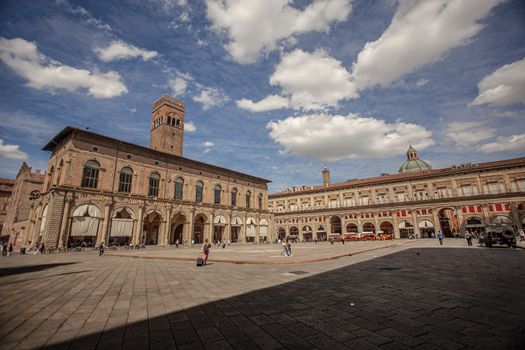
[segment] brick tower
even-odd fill
[[[152,116],[152,121],[150,135],[150,148],[167,153],[179,156],[183,155],[184,118],[184,104],[182,101],[175,99],[167,94],[165,94],[153,103]]]

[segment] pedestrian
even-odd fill
[[[287,245],[288,256],[291,256],[292,254],[292,247],[290,242],[288,242]]]
[[[443,245],[443,234],[440,229],[439,231],[438,229],[437,237],[439,241],[440,245]]]
[[[288,250],[287,245],[284,241],[282,242],[283,250],[281,253],[281,255],[287,256],[288,254]]]
[[[343,238],[341,239],[343,246],[345,243],[345,239]]]
[[[209,254],[209,250],[211,246],[212,245],[208,243],[210,242],[206,238],[201,248],[201,253],[204,261],[204,265],[208,264],[207,263],[208,258]]]
[[[472,236],[470,232],[468,231],[466,231],[465,236],[466,241],[467,239],[468,246],[472,246]]]
[[[104,253],[104,242],[102,241],[99,246],[99,256],[102,256]]]
[[[7,245],[4,241],[2,244],[2,256],[6,256],[7,254]]]
[[[45,250],[45,246],[43,242],[42,242],[39,250],[40,252],[40,254],[44,254]]]
[[[193,238],[191,241],[191,242],[192,247],[195,243],[195,241]]]
[[[178,239],[175,241],[175,245],[177,249],[179,245],[179,240]]]
[[[7,254],[7,256],[11,256],[12,255],[13,247],[12,243],[9,243]]]

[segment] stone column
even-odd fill
[[[23,246],[26,246],[31,239],[33,235],[34,224],[35,206],[34,204],[31,204],[28,221],[28,226],[23,243]]]
[[[61,226],[60,231],[60,237],[58,247],[62,248],[67,246],[67,241],[69,225],[69,221],[70,206],[73,200],[73,199],[69,197],[65,199],[64,211],[63,213]]]
[[[516,203],[510,203],[511,209],[511,213],[514,224],[518,229],[522,229],[523,227],[523,226],[520,220],[518,212],[517,213]]]
[[[43,234],[42,235],[42,241],[47,249],[53,249],[57,247],[59,239],[60,234],[60,230],[62,218],[64,207],[64,197],[52,190],[48,196],[49,200],[48,206],[49,205],[47,218]]]
[[[482,207],[483,218],[485,225],[491,224],[490,223],[490,214],[488,208],[488,204],[483,204]]]
[[[106,246],[109,242],[109,234],[108,232],[109,224],[111,220],[110,214],[110,210],[112,205],[112,201],[107,201],[105,202],[104,211],[104,217],[102,225],[102,229],[97,238],[97,245],[101,244],[103,241]]]
[[[190,245],[191,243],[191,241],[195,238],[193,237],[194,231],[194,224],[195,212],[195,208],[192,208],[191,211],[191,215],[189,229],[190,227],[188,241]]]
[[[420,237],[420,234],[418,224],[417,215],[417,211],[416,209],[412,209],[411,211],[413,224],[414,230],[414,235],[418,237]]]
[[[226,232],[225,233],[225,237],[224,239],[231,241],[231,225],[232,217],[231,212],[228,216],[228,222],[226,224],[225,228]]]
[[[400,239],[400,235],[399,226],[397,218],[397,209],[396,211],[392,213],[392,217],[394,234],[394,238],[396,239]]]
[[[171,232],[171,214],[172,210],[169,206],[166,211],[166,222],[165,227],[163,240],[163,244],[164,246],[168,246]]]
[[[380,229],[380,224],[379,220],[377,216],[377,213],[373,213],[374,218],[375,232],[373,233],[377,234],[377,233]]]
[[[135,246],[136,245],[140,244],[140,238],[142,234],[144,214],[144,205],[140,204],[142,205],[139,205],[138,216],[137,226],[135,232],[132,242]]]
[[[458,224],[458,228],[457,233],[459,237],[461,234],[460,230],[461,226],[463,223],[462,207],[458,206],[456,207],[455,207],[457,219]]]
[[[31,238],[31,243],[29,247],[30,248],[31,248],[35,247],[38,237],[40,233],[41,218],[35,217],[33,221],[33,226]],[[38,208],[42,206],[40,202],[35,209],[35,215],[38,209]],[[42,209],[41,215],[43,214],[43,210]]]
[[[437,208],[432,208],[432,214],[434,222],[434,232],[437,236],[437,231],[441,229],[441,228],[438,215],[439,209]]]

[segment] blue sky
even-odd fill
[[[273,192],[291,186],[320,184],[322,166],[330,167],[332,182],[396,172],[410,142],[420,151],[420,156],[438,168],[466,162],[477,162],[518,157],[525,155],[525,2],[517,0],[454,0],[408,1],[322,0],[307,1],[275,0],[220,0],[193,1],[177,0],[123,1],[1,1],[0,6],[0,177],[14,177],[24,160],[35,168],[46,168],[49,154],[40,150],[47,140],[67,124],[148,146],[151,103],[165,92],[186,102],[185,156],[273,180],[269,187]]]

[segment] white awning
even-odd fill
[[[260,235],[261,237],[265,237],[268,236],[268,226],[260,226]]]
[[[125,207],[122,207],[116,210],[115,210],[112,216],[114,218],[120,213],[124,212],[128,213],[131,218],[134,219],[135,219],[134,211],[129,208]]]
[[[92,204],[85,204],[78,206],[74,211],[72,217],[83,217],[87,216],[95,218],[102,218],[100,210],[94,205]]]
[[[255,237],[255,226],[253,225],[247,225],[246,228],[246,236],[249,237]]]
[[[253,218],[249,217],[246,222],[246,225],[255,225],[255,220]]]
[[[421,228],[434,228],[434,227],[433,223],[429,220],[423,220],[419,222],[418,227]]]
[[[232,218],[231,226],[242,226],[242,221],[240,217],[236,217]]]
[[[226,219],[225,217],[221,215],[216,215],[218,216],[215,216],[213,221],[215,225],[225,225],[226,223]]]
[[[73,221],[70,236],[96,236],[98,232],[99,219],[94,217],[73,217]]]
[[[110,235],[113,237],[131,237],[133,233],[133,219],[125,219],[113,218],[111,224],[111,231]]]
[[[403,221],[399,223],[399,228],[402,229],[406,229],[404,228],[411,229],[413,228],[413,226],[410,222],[406,221]]]
[[[259,225],[262,226],[268,226],[268,221],[265,219],[261,219]]]

